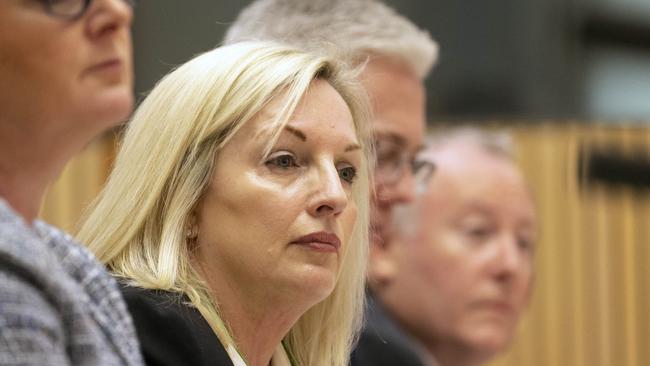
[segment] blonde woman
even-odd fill
[[[247,42],[219,48],[194,58],[164,78],[137,110],[127,130],[111,176],[78,236],[123,281],[125,297],[135,321],[148,365],[346,365],[361,321],[368,238],[368,179],[370,150],[367,100],[352,76],[328,59],[271,43]]]

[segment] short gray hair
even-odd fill
[[[428,32],[420,29],[409,20],[378,0],[257,0],[243,10],[227,32],[223,43],[231,43],[249,40],[273,40],[291,44],[307,50],[321,50],[332,46],[340,50],[348,62],[363,62],[370,55],[388,56],[404,63],[422,79],[426,78],[437,59],[438,47]]]

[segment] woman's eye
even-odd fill
[[[266,165],[270,165],[284,169],[287,169],[293,167],[297,167],[298,165],[295,159],[292,155],[288,154],[284,154],[273,157],[266,162]]]
[[[357,173],[355,168],[350,166],[346,167],[339,170],[339,175],[341,179],[350,184],[352,184],[353,183]]]

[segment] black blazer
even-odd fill
[[[120,288],[133,319],[146,365],[153,366],[233,366],[229,356],[209,325],[196,308],[186,305],[189,300],[175,293],[156,290],[147,290],[120,284]]]
[[[366,305],[366,315],[364,327],[360,336],[358,343],[352,353],[350,363],[351,366],[424,366],[424,362],[420,358],[414,346],[406,335],[393,320],[380,303],[370,295],[368,295]]]

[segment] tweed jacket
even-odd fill
[[[35,221],[31,227],[0,198],[0,365],[64,365],[87,366],[121,365],[138,366],[143,364],[133,324],[115,281],[86,249],[77,244],[71,237],[58,230],[39,221]]]

